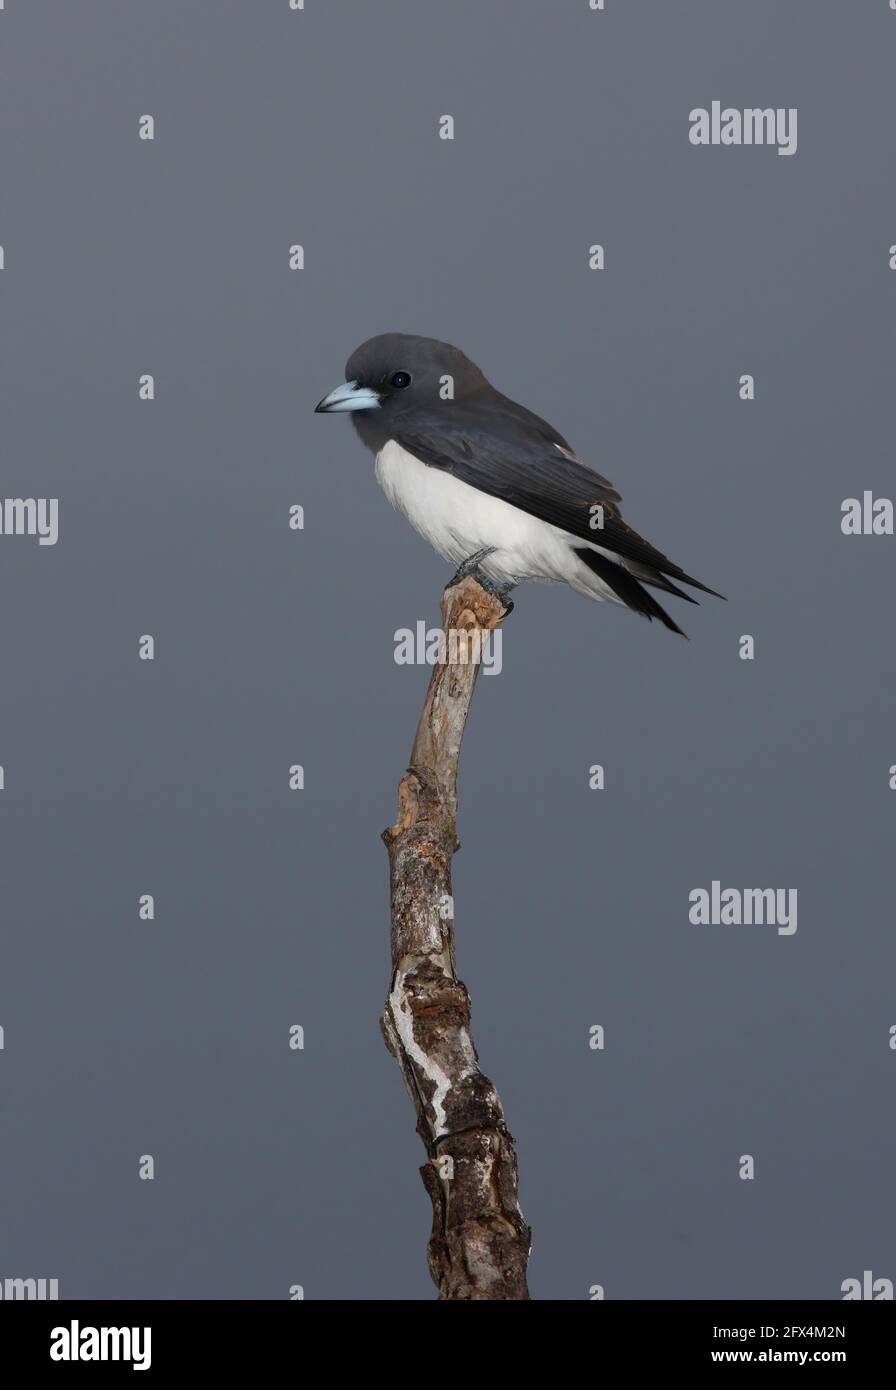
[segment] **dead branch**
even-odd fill
[[[412,751],[411,765],[399,785],[397,822],[383,833],[390,859],[392,981],[381,1024],[388,1048],[398,1061],[417,1114],[417,1128],[429,1156],[420,1173],[433,1205],[433,1225],[428,1250],[428,1263],[441,1300],[528,1300],[526,1273],[531,1236],[518,1204],[516,1152],[496,1089],[480,1069],[471,1033],[469,996],[455,969],[451,861],[456,848],[457,763],[466,720],[480,665],[475,659],[487,632],[498,628],[507,610],[471,576],[446,590],[442,603],[443,633],[466,633],[453,649],[447,642],[443,662],[434,666]]]

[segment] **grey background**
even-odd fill
[[[0,537],[2,844],[0,979],[0,1276],[59,1277],[62,1297],[283,1298],[430,1299],[424,1256],[429,1217],[410,1105],[376,1028],[387,980],[387,860],[377,834],[390,820],[428,672],[393,663],[394,629],[435,618],[446,567],[387,505],[348,423],[310,413],[359,341],[380,330],[416,331],[459,343],[501,388],[544,415],[624,493],[627,519],[731,602],[672,606],[692,641],[555,588],[523,588],[505,634],[503,673],[480,682],[462,761],[456,932],[483,1065],[498,1084],[520,1150],[522,1206],[534,1229],[533,1294],[580,1300],[599,1282],[609,1298],[836,1298],[847,1276],[894,1276],[892,825],[893,539],[841,536],[842,498],[891,492],[896,203],[892,174],[896,14],[875,3],[609,2],[602,15],[580,0],[308,0],[305,13],[247,0],[9,0],[0,18],[3,494],[60,497],[60,544]],[[799,153],[690,147],[687,113],[712,102],[799,107]],[[690,926],[687,893],[717,878],[727,886],[799,888],[799,932]],[[137,401],[139,373],[156,374],[157,401]],[[137,896],[155,893],[157,921],[137,921]],[[155,663],[136,660],[140,634],[156,635]],[[738,401],[740,373],[756,374],[756,402]],[[586,268],[591,243],[607,246],[606,272]],[[156,116],[155,143],[136,139],[140,114]],[[288,791],[290,763],[305,764],[306,791]],[[290,243],[306,246],[306,271],[288,271]],[[587,769],[606,765],[607,790],[588,791]],[[756,1156],[756,1181],[738,1180],[740,1154]],[[306,507],[305,532],[288,530],[290,503]],[[156,1156],[155,1182],[137,1180],[142,1153]],[[455,115],[456,141],[437,140],[441,114]],[[738,660],[740,634],[755,635],[756,661]],[[606,1051],[588,1050],[590,1024],[605,1025]],[[305,1026],[305,1052],[287,1048],[290,1024]]]

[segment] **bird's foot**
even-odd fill
[[[468,577],[473,577],[479,585],[500,602],[505,607],[505,617],[513,610],[514,605],[509,596],[514,586],[512,583],[501,585],[484,574],[480,567],[481,562],[495,551],[496,547],[485,547],[472,555],[460,565],[457,571],[445,586],[446,591]]]
[[[448,582],[444,588],[450,588],[459,583],[465,578],[472,575],[481,583],[483,578],[479,570],[480,563],[495,551],[496,547],[484,547],[471,555],[461,564],[454,575]],[[483,587],[487,587],[487,583],[483,583]]]

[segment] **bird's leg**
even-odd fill
[[[494,552],[497,547],[489,546],[476,551],[461,564],[452,578],[446,584],[445,589],[450,588],[459,583],[465,578],[475,574],[477,581],[481,583],[481,578],[478,572],[481,561]],[[488,587],[484,583],[482,587]]]
[[[500,585],[486,576],[480,568],[480,563],[498,548],[490,546],[479,550],[465,560],[445,586],[446,591],[467,577],[472,577],[489,593],[500,601],[508,614],[513,610],[514,605],[509,596],[514,584]]]

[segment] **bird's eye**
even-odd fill
[[[411,375],[405,371],[398,371],[392,375],[391,380],[392,386],[398,389],[403,389],[410,385],[411,381]]]

